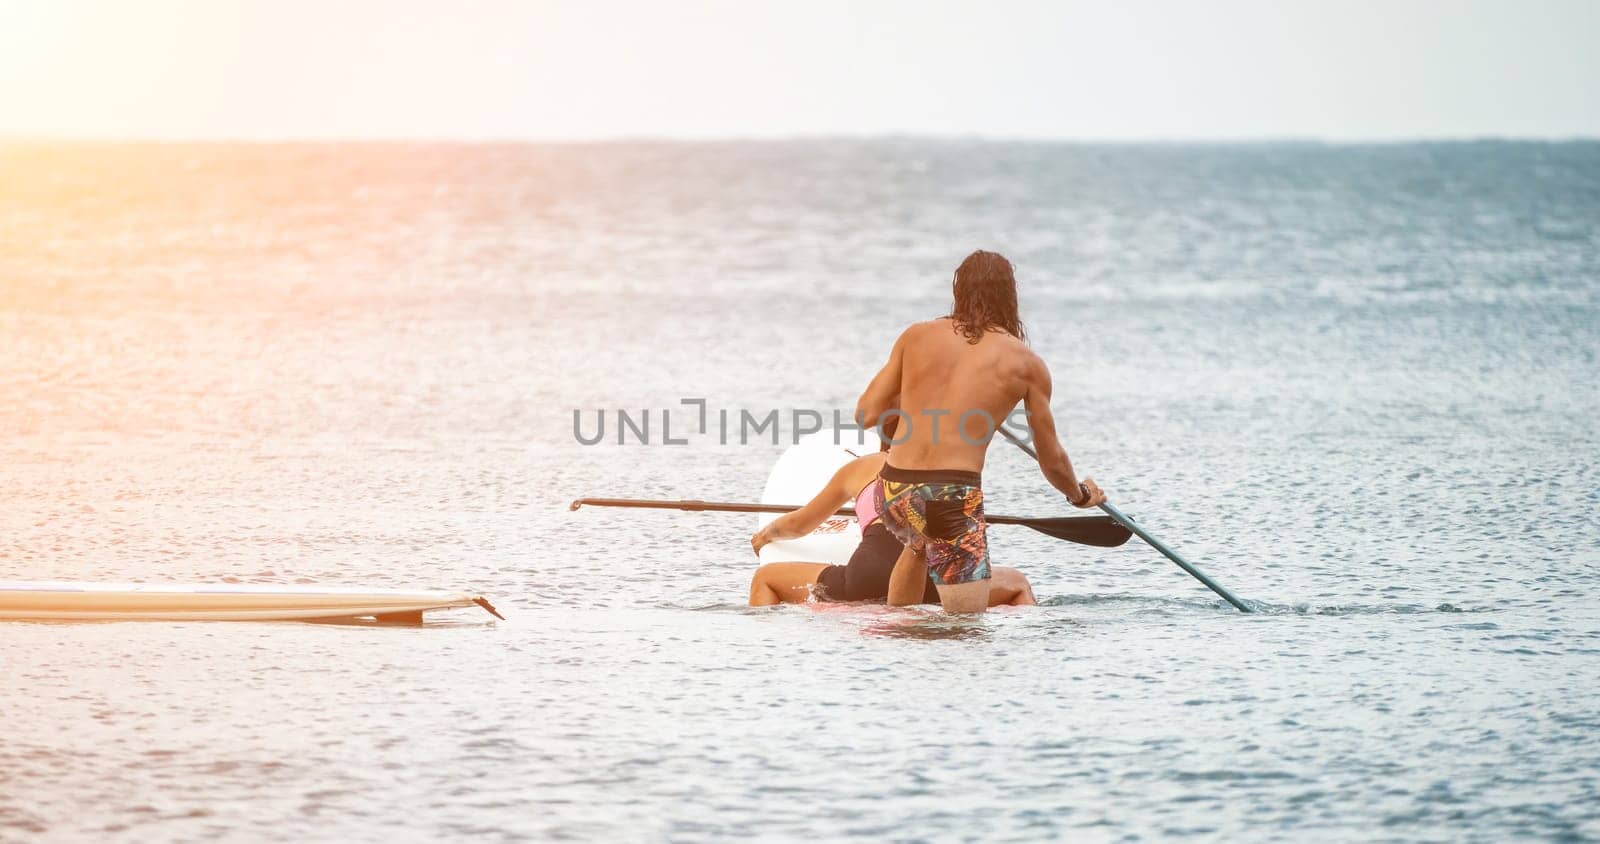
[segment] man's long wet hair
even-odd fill
[[[1011,262],[997,253],[979,250],[969,255],[955,271],[953,282],[954,305],[950,316],[959,332],[971,343],[977,343],[988,330],[999,329],[1025,342],[1026,334],[1019,316],[1014,272]]]

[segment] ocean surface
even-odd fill
[[[1478,841],[1600,840],[1600,143],[1110,146],[883,140],[741,144],[463,145],[0,145],[0,578],[333,584],[478,590],[509,617],[454,610],[414,628],[292,623],[0,623],[0,840],[723,840],[738,839]],[[1013,258],[1031,343],[1054,369],[1055,409],[1074,461],[1125,510],[1259,610],[1243,616],[1138,540],[1112,550],[1069,545],[1014,526],[991,531],[994,558],[1029,574],[1044,606],[968,617],[858,605],[746,609],[752,515],[567,508],[579,495],[756,500],[782,444],[717,432],[717,413],[849,409],[904,324],[946,312],[952,269],[975,247]],[[995,442],[984,481],[992,513],[1069,513],[1024,454]],[[650,443],[616,441],[616,410],[651,416]],[[607,440],[587,447],[574,437],[575,411],[586,434],[607,413]]]

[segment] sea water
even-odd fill
[[[837,839],[1583,840],[1600,837],[1600,365],[1600,144],[1104,146],[885,140],[704,144],[507,145],[27,145],[0,149],[0,578],[428,586],[485,593],[509,619],[453,610],[418,628],[282,623],[0,623],[0,839]],[[849,410],[904,325],[947,312],[952,269],[974,248],[997,249],[1015,262],[1027,335],[1054,372],[1054,409],[1073,461],[1132,516],[1258,609],[1241,615],[1137,539],[1115,550],[1074,546],[1013,526],[991,531],[994,560],[1026,571],[1044,605],[969,618],[872,606],[745,607],[753,515],[566,508],[578,496],[756,500],[783,442],[698,429],[698,410],[781,414],[782,441],[797,409]],[[984,476],[990,512],[1058,516],[1070,510],[1022,453],[997,441]],[[601,444],[580,444],[573,415],[611,422]],[[648,441],[615,427],[617,410],[652,418]]]

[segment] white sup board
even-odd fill
[[[172,584],[0,581],[0,620],[88,621],[92,620],[253,621],[340,619],[370,617],[383,621],[420,622],[425,611],[477,605],[499,616],[483,598],[465,593],[381,591],[360,588],[261,584]]]
[[[831,432],[811,436],[788,448],[774,466],[761,497],[762,504],[804,505],[821,490],[839,468],[866,451],[833,444]],[[845,564],[861,541],[861,530],[854,518],[832,516],[813,532],[797,539],[773,542],[763,547],[759,558],[762,563],[779,562],[811,562]],[[758,527],[777,519],[779,514],[759,514]]]

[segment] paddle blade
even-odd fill
[[[1116,547],[1126,543],[1132,535],[1131,531],[1111,518],[1062,517],[1051,519],[1030,519],[1021,523],[1031,529],[1056,538],[1081,544],[1100,547]]]

